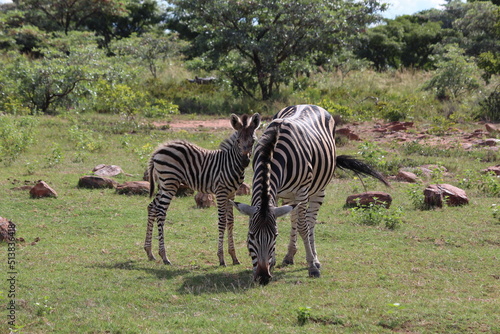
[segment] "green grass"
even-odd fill
[[[119,132],[114,127],[120,120],[101,116],[76,116],[71,119],[41,117],[35,143],[13,163],[0,168],[0,215],[17,223],[17,237],[25,239],[16,247],[16,322],[20,333],[374,333],[500,333],[500,293],[498,257],[500,244],[500,226],[492,214],[492,204],[498,204],[498,198],[477,190],[470,193],[470,206],[417,211],[409,195],[410,185],[394,182],[391,190],[366,180],[369,190],[387,190],[393,197],[392,209],[401,208],[403,224],[392,231],[381,224],[373,226],[360,224],[352,211],[343,208],[346,197],[356,191],[363,191],[359,181],[346,174],[328,186],[326,201],[320,212],[316,232],[317,247],[323,275],[318,279],[308,278],[303,247],[300,243],[295,266],[274,268],[272,283],[264,287],[252,283],[251,263],[246,247],[247,219],[236,213],[235,241],[241,265],[220,268],[216,254],[217,243],[216,208],[196,209],[193,197],[175,198],[168,212],[165,241],[172,266],[148,261],[143,248],[148,197],[117,195],[114,190],[90,190],[76,188],[79,177],[89,173],[97,163],[119,164],[129,176],[118,176],[118,182],[141,179],[144,168],[144,152],[166,139],[185,138],[207,148],[215,148],[228,133],[203,131],[192,133],[154,130],[147,126],[128,128],[121,123]],[[479,170],[489,165],[476,157],[481,154],[447,156],[429,151],[425,157],[409,150],[404,157],[420,163],[439,163],[452,168],[454,176],[469,170]],[[80,125],[103,123],[109,127],[89,126],[102,136],[102,148],[94,153],[83,150],[70,137],[70,127],[75,122]],[[28,193],[13,188],[42,178],[58,192],[58,199],[30,199]],[[278,261],[285,255],[289,229],[289,216],[279,220]],[[62,160],[48,166],[45,159],[53,151],[54,143],[61,149]],[[7,304],[6,270],[1,269],[0,303]],[[338,149],[345,155],[357,152],[357,144],[348,143]],[[9,333],[6,317],[7,311],[2,307],[0,333]],[[7,268],[7,249],[3,244],[0,250],[0,267]],[[445,180],[455,184],[457,179],[450,175]],[[237,200],[248,203],[250,196],[243,196]],[[394,147],[385,147],[388,152],[396,151]],[[252,181],[249,170],[245,181]],[[153,246],[156,254],[158,246],[155,239]],[[397,157],[397,151],[387,158]]]

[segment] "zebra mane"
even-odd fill
[[[238,134],[238,132],[234,132],[230,137],[225,139],[220,143],[219,148],[220,150],[224,151],[228,151],[233,147],[235,142],[236,142]]]
[[[264,203],[269,204],[270,200],[270,186],[271,164],[276,143],[277,142],[280,123],[272,122],[266,130],[261,139],[258,152],[258,161],[261,165],[261,181],[262,186],[260,195],[261,205],[261,213],[266,214],[269,209],[269,205],[264,205]],[[254,159],[254,163],[256,162],[257,158],[257,153],[256,155],[256,159]],[[254,165],[254,171],[256,166]]]

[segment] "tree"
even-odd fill
[[[240,92],[255,98],[257,88],[263,101],[271,98],[280,85],[287,82],[294,73],[303,69],[315,61],[317,56],[330,55],[339,50],[349,40],[357,36],[368,25],[375,22],[379,19],[377,12],[386,8],[375,0],[354,1],[286,0],[256,0],[240,1],[218,0],[173,0],[172,19],[178,23],[170,26],[188,27],[191,36],[195,36],[190,55],[195,55],[204,61],[198,63],[206,70],[218,70],[230,79],[233,86]]]
[[[157,78],[158,66],[163,60],[177,52],[177,44],[174,35],[167,36],[163,35],[157,35],[150,33],[148,33],[138,37],[134,35],[116,42],[112,48],[114,53],[118,55],[131,56],[147,66],[150,72],[155,79]]]
[[[78,30],[86,27],[87,22],[92,18],[98,18],[107,15],[112,15],[119,16],[127,14],[126,10],[124,6],[124,2],[117,0],[23,0],[14,0],[18,7],[26,12],[31,23],[47,31],[62,30],[66,35],[71,30]]]
[[[442,31],[440,25],[436,22],[430,22],[426,19],[418,16],[413,16],[405,15],[392,20],[389,19],[385,20],[386,25],[379,25],[368,30],[365,35],[361,38],[362,42],[356,53],[361,57],[372,61],[377,70],[383,70],[388,67],[397,68],[401,66],[405,67],[422,68],[426,69],[430,67],[432,63],[430,59],[433,50],[432,46],[442,40]]]
[[[424,85],[424,90],[433,90],[437,98],[444,99],[448,99],[457,100],[462,95],[480,88],[479,81],[477,78],[478,68],[474,61],[464,55],[464,50],[455,45],[450,44],[445,47],[446,51],[441,60],[436,63],[437,69],[435,75],[428,81]]]

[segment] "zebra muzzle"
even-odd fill
[[[269,263],[265,264],[261,262],[258,262],[256,269],[255,267],[254,276],[254,280],[259,282],[262,286],[268,284],[272,277],[272,276],[270,272],[270,267]]]

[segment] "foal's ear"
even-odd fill
[[[241,213],[248,216],[252,216],[255,213],[256,209],[255,207],[245,204],[237,202],[231,201],[230,201],[233,206]]]
[[[243,126],[243,124],[240,119],[236,114],[231,114],[230,120],[232,128],[237,131],[240,130]]]
[[[261,118],[260,114],[256,113],[252,116],[251,121],[251,123],[256,131],[257,128],[258,129],[261,123]]]

